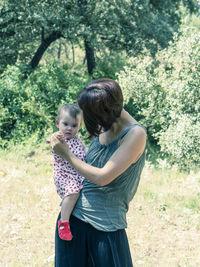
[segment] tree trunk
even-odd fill
[[[87,61],[87,66],[89,75],[92,75],[93,71],[95,67],[95,62],[94,49],[91,45],[90,42],[89,42],[85,40],[84,42],[85,46],[86,57]]]
[[[68,54],[68,50],[66,44],[64,42],[64,47],[66,59],[70,58],[69,57]]]
[[[60,39],[59,43],[57,57],[60,62],[61,54],[61,48],[62,46],[61,41]]]
[[[34,56],[29,64],[32,68],[33,69],[37,66],[38,66],[39,63],[43,55],[52,42],[53,42],[63,36],[62,35],[60,32],[53,32],[45,39],[43,39],[41,44],[37,50]]]
[[[87,38],[87,34],[85,34],[84,39],[83,37],[84,41],[85,51],[87,63],[88,74],[91,75],[92,75],[93,71],[95,67],[95,62],[94,49],[90,42],[91,41]],[[89,17],[87,10],[88,1],[86,0],[78,0],[79,9],[80,15],[84,17],[87,22],[86,26],[88,26],[90,20]]]
[[[73,42],[72,43],[72,65],[76,64],[75,63],[75,54]]]

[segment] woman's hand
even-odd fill
[[[64,140],[64,136],[62,132],[58,131],[59,132],[55,132],[51,137],[51,141],[50,139],[51,146],[55,153],[63,158],[68,161],[69,161],[70,157],[70,151],[68,146]]]

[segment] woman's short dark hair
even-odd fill
[[[84,121],[86,128],[91,136],[98,136],[102,131],[106,131],[110,129],[112,125],[120,116],[123,106],[123,98],[122,91],[119,85],[116,81],[106,78],[90,81],[87,86],[85,86],[79,96],[78,101],[79,107],[82,108]]]

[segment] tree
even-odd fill
[[[32,68],[36,67],[47,48],[56,40],[60,38],[65,38],[67,42],[80,45],[84,44],[86,52],[89,73],[91,74],[95,64],[94,47],[96,51],[102,51],[106,49],[119,51],[124,50],[130,54],[138,54],[145,48],[151,51],[152,55],[160,48],[165,48],[173,37],[173,32],[177,30],[180,23],[180,19],[182,15],[180,6],[183,5],[191,12],[196,12],[197,1],[169,0],[164,1],[150,0],[72,0],[23,0],[19,1],[15,0],[3,0],[0,6],[0,51],[1,55],[0,66],[1,70],[8,64],[13,64],[18,60],[30,65]]]
[[[85,30],[87,26],[87,19],[85,18],[85,14],[91,15],[91,12],[95,6],[96,1],[91,0],[84,14],[81,14],[82,12],[79,1],[71,1],[61,0],[53,1],[49,0],[43,1],[39,0],[33,1],[29,0],[27,1],[23,0],[19,2],[7,0],[3,2],[0,10],[1,18],[0,22],[1,54],[2,55],[0,64],[3,69],[9,63],[14,64],[17,59],[29,64],[33,68],[37,66],[42,56],[51,43],[60,38],[65,38],[68,42],[79,43],[82,38],[85,42],[86,54],[91,56],[91,47],[86,37]],[[35,54],[33,55],[33,50],[35,50]],[[12,57],[14,53],[16,56]],[[13,60],[8,61],[9,58]]]
[[[104,16],[105,20],[104,24],[100,24],[101,26],[99,29],[98,33],[104,41],[105,45],[111,49],[124,49],[130,54],[135,55],[139,54],[144,48],[150,51],[153,56],[161,48],[166,48],[171,40],[172,42],[174,32],[178,31],[181,21],[182,16],[187,15],[182,13],[182,7],[185,6],[185,12],[197,12],[197,1],[189,1],[169,0],[165,1],[151,0],[136,0],[132,1],[128,0],[116,0],[114,1],[103,1],[108,4],[107,11],[108,16]]]

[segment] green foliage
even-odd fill
[[[118,79],[123,91],[125,104],[125,108],[138,120],[142,122],[147,129],[149,134],[149,140],[155,143],[157,139],[153,136],[161,130],[162,124],[166,120],[167,114],[167,110],[165,110],[166,102],[166,90],[157,82],[156,77],[154,73],[156,67],[156,63],[149,54],[143,57],[141,56],[137,58],[131,58],[128,65],[119,74]]]
[[[117,73],[123,68],[126,63],[126,59],[125,56],[117,53],[104,53],[104,55],[102,55],[98,58],[96,66],[93,72],[93,79],[105,78],[106,77],[112,79],[117,79]]]
[[[25,81],[20,69],[16,66],[8,67],[6,71],[1,75],[0,82],[0,91],[1,97],[0,104],[1,108],[0,115],[0,146],[7,146],[8,141],[17,142],[21,142],[34,133],[37,133],[39,139],[41,138],[49,128],[52,129],[55,123],[55,118],[58,107],[65,102],[76,102],[77,95],[85,83],[87,78],[83,78],[79,76],[74,75],[70,70],[61,68],[55,63],[48,66],[37,68]]]
[[[141,121],[143,125],[147,127],[150,142],[157,143],[160,145],[163,155],[167,155],[170,162],[178,164],[181,168],[188,169],[200,164],[200,142],[199,138],[200,126],[200,78],[199,80],[200,67],[199,63],[200,61],[199,32],[194,28],[183,31],[180,36],[176,34],[174,41],[168,49],[159,52],[154,59],[147,55],[142,56],[129,60],[129,65],[119,75],[119,82],[122,86],[125,98],[126,107],[134,112],[135,117]]]
[[[200,141],[199,137],[200,129],[200,122],[195,123],[193,117],[190,117],[185,114],[179,117],[177,122],[173,121],[169,127],[166,131],[161,131],[160,135],[159,140],[163,153],[168,155],[171,163],[176,163],[184,169],[189,169],[195,166],[199,166],[200,160],[199,158],[200,154]]]
[[[0,50],[1,54],[0,65],[0,72],[8,64],[15,64],[17,59],[24,63],[29,63],[42,40],[49,37],[52,33],[59,33],[62,37],[66,38],[69,43],[78,43],[80,37],[86,33],[87,24],[83,15],[82,16],[80,11],[81,1],[72,0],[58,0],[54,1],[48,0],[43,1],[41,0],[27,0],[17,1],[9,0],[4,2],[0,6]],[[91,0],[86,12],[88,16],[91,14],[91,10],[95,10],[96,0]]]
[[[181,11],[181,7],[185,5],[185,11],[190,12],[196,12],[197,1],[178,0],[174,1],[170,0],[160,1],[134,0],[136,1],[126,0],[87,0],[57,0],[53,1],[49,0],[23,0],[19,1],[13,0],[4,0],[0,5],[0,51],[1,55],[0,62],[0,71],[4,70],[7,64],[15,64],[17,60],[28,64],[33,57],[35,52],[43,40],[57,33],[57,36],[65,38],[67,43],[80,44],[86,40],[98,51],[103,51],[107,49],[111,51],[125,51],[133,55],[139,54],[144,48],[147,49],[154,55],[158,49],[167,47],[169,42],[173,37],[173,33],[177,31],[183,16],[186,16]]]
[[[200,141],[199,137],[200,127],[200,81],[199,77],[200,71],[200,45],[199,47],[200,40],[199,33],[194,28],[189,31],[185,31],[181,37],[181,38],[176,37],[176,45],[172,45],[168,51],[168,56],[163,52],[159,55],[165,63],[165,68],[167,68],[165,81],[163,76],[159,74],[162,81],[162,86],[168,87],[167,101],[168,103],[168,110],[170,118],[170,123],[168,122],[164,124],[161,130],[157,135],[163,152],[171,157],[171,162],[177,162],[182,167],[188,169],[191,165],[200,165]]]

